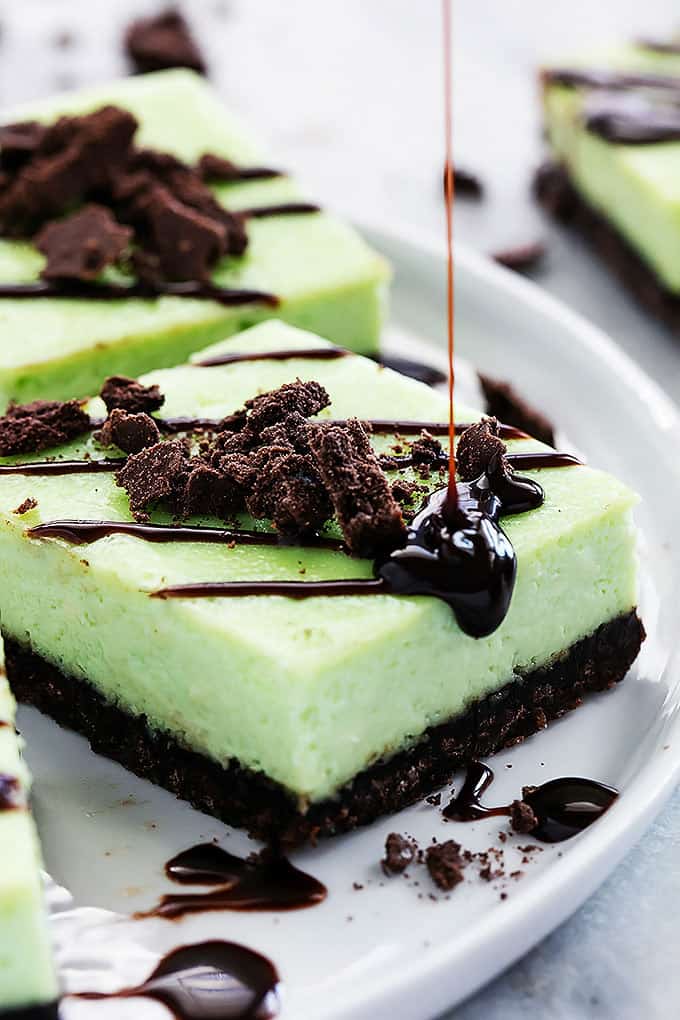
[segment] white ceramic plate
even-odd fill
[[[422,867],[412,875],[420,884],[382,877],[377,864],[386,834],[394,829],[413,833],[422,844],[452,836],[475,851],[497,842],[498,821],[444,826],[436,809],[424,803],[356,834],[299,854],[298,863],[326,883],[331,894],[320,908],[288,914],[203,914],[178,923],[117,921],[97,911],[77,911],[68,924],[60,914],[54,918],[63,973],[69,990],[97,987],[110,990],[146,977],[157,954],[183,943],[221,937],[241,942],[272,957],[283,976],[283,1017],[296,1020],[431,1018],[491,978],[574,911],[597,886],[646,827],[673,786],[679,769],[678,662],[668,655],[677,637],[677,508],[680,503],[680,418],[668,400],[606,337],[522,279],[460,249],[456,258],[458,352],[491,374],[510,379],[549,413],[592,462],[625,477],[644,497],[638,516],[643,535],[643,611],[649,632],[642,656],[627,681],[616,691],[590,700],[585,707],[519,747],[497,756],[493,800],[502,804],[523,786],[564,774],[580,774],[612,783],[622,795],[605,817],[582,836],[538,854],[521,879],[494,886],[471,877],[448,898],[436,893]],[[180,849],[213,836],[238,854],[253,848],[245,838],[91,753],[82,739],[62,731],[32,710],[22,710],[19,722],[28,739],[37,811],[49,871],[74,894],[75,904],[126,913],[151,905],[167,887],[162,864]],[[395,342],[440,359],[443,344],[444,268],[441,251],[373,231],[373,242],[389,256],[396,269],[393,308]],[[67,1017],[164,1016],[160,1005],[118,1002],[69,1004]],[[520,855],[511,839],[506,845],[506,871],[518,866]]]

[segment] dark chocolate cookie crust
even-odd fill
[[[282,786],[234,762],[225,767],[182,747],[171,738],[149,730],[144,717],[132,717],[107,702],[85,682],[71,678],[8,635],[4,635],[8,679],[17,698],[52,716],[56,721],[85,735],[94,750],[122,763],[127,769],[169,790],[193,806],[266,840],[275,838],[290,846],[353,830],[414,803],[448,781],[458,766],[519,742],[579,705],[586,693],[605,690],[622,680],[638,653],[645,631],[634,610],[602,625],[597,631],[574,645],[547,667],[535,670],[471,706],[461,718],[430,728],[416,746],[372,765],[341,789],[337,797],[301,810]]]
[[[0,1020],[59,1020],[58,1003],[30,1006],[6,1011],[0,1010]]]
[[[573,228],[582,234],[603,260],[641,305],[680,334],[680,297],[666,289],[649,265],[642,259],[618,230],[588,204],[574,188],[564,167],[553,163],[546,163],[538,170],[534,179],[534,193],[545,209],[559,221]]]

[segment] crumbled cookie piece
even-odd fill
[[[427,431],[423,430],[417,440],[412,444],[410,452],[412,461],[415,466],[425,465],[434,466],[441,462],[445,455],[441,443]]]
[[[89,431],[91,424],[90,418],[77,400],[63,402],[38,400],[24,405],[10,405],[4,416],[0,417],[0,456],[8,456],[23,453],[32,453],[60,445]]]
[[[463,880],[464,876],[463,872],[467,861],[461,856],[461,846],[453,840],[449,840],[443,843],[429,846],[426,851],[426,865],[431,878],[439,888],[445,891],[450,891]]]
[[[165,397],[161,393],[158,385],[145,386],[134,379],[123,376],[111,376],[106,379],[100,392],[101,397],[109,413],[116,408],[124,410],[132,414],[147,413],[160,409],[164,403]]]
[[[44,226],[35,238],[35,243],[39,251],[46,256],[46,264],[40,273],[43,278],[49,280],[77,280],[92,281],[108,266],[116,263],[128,246],[132,237],[132,230],[117,223],[110,211],[103,206],[92,203],[65,218],[53,221]]]
[[[114,408],[100,430],[95,434],[95,438],[104,446],[116,446],[125,453],[132,454],[136,453],[159,442],[161,437],[157,424],[149,415],[143,412],[132,414],[120,408]]]
[[[190,471],[190,461],[188,444],[183,440],[167,440],[156,444],[128,457],[122,468],[115,473],[115,481],[128,493],[131,511],[137,520],[142,521],[148,520],[147,509],[162,500],[166,501],[172,508],[181,502],[185,485]]]
[[[512,802],[510,809],[510,821],[513,831],[522,834],[530,833],[538,826],[538,819],[531,806],[526,801],[517,799]]]
[[[390,552],[406,543],[406,529],[400,507],[393,495],[389,483],[373,451],[367,434],[358,419],[349,419],[344,425],[309,424],[308,440],[322,480],[327,490],[349,549],[355,555],[372,556]]]
[[[27,497],[12,513],[18,516],[22,516],[37,507],[38,503],[36,499],[32,497]]]
[[[389,876],[401,874],[414,862],[419,847],[414,840],[393,831],[387,837],[385,844],[385,852],[381,862],[381,866],[384,873]]]
[[[499,424],[496,418],[483,418],[482,420],[468,427],[463,433],[458,443],[456,454],[456,463],[459,476],[462,481],[473,481],[489,469],[493,462],[500,462],[506,451],[505,443],[499,438]]]
[[[133,21],[126,30],[124,42],[126,52],[137,73],[143,73],[177,67],[185,67],[206,74],[206,65],[204,59],[185,19],[177,8],[170,8],[157,15]]]
[[[323,386],[315,381],[302,382],[298,379],[294,383],[285,384],[276,389],[247,400],[245,406],[248,411],[247,428],[253,435],[258,436],[268,427],[279,424],[295,413],[306,419],[317,414],[331,403],[329,395]]]
[[[391,483],[391,491],[394,498],[401,504],[410,504],[413,499],[419,492],[419,486],[415,483],[404,479],[398,478]],[[381,460],[381,467],[385,467]]]

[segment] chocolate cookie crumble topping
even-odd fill
[[[73,400],[64,402],[39,400],[23,405],[11,404],[4,415],[0,419],[0,456],[9,456],[17,454],[37,452],[66,442],[89,431],[91,426],[90,416],[83,410],[80,402]]]
[[[32,497],[27,497],[13,512],[14,515],[21,516],[36,508],[38,504],[37,500]]]
[[[114,408],[100,430],[95,433],[95,438],[103,446],[116,446],[125,453],[134,454],[159,442],[161,438],[160,432],[156,423],[147,413],[132,414],[120,408]]]
[[[148,414],[159,409],[163,406],[165,399],[157,385],[145,386],[134,379],[123,376],[111,376],[104,382],[100,395],[109,413],[115,409],[121,409],[132,414],[144,412]]]
[[[34,240],[38,249],[45,256],[47,261],[41,275],[48,280],[94,280],[108,266],[115,264],[127,248],[132,237],[132,230],[117,223],[109,210],[97,204],[90,204],[63,219],[52,221],[42,228]]]
[[[499,424],[497,418],[484,418],[465,430],[459,441],[456,454],[458,473],[462,481],[473,481],[488,469],[490,464],[494,461],[501,463],[506,451],[506,446],[499,436]]]
[[[514,800],[510,807],[510,818],[511,826],[514,832],[522,834],[531,833],[538,825],[538,818],[530,805],[523,800]]]
[[[204,59],[186,21],[180,12],[172,7],[153,17],[139,19],[130,24],[126,31],[124,40],[125,50],[136,72],[141,73],[177,67],[185,67],[206,74],[206,65]]]

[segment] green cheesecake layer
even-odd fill
[[[43,897],[40,850],[34,822],[27,808],[4,810],[0,809],[0,1011],[46,1003],[57,998],[57,985],[52,960]],[[17,777],[23,797],[28,797],[29,777],[20,753],[20,740],[14,728],[15,706],[2,666],[2,650],[0,645],[0,775]]]
[[[110,301],[0,298],[0,410],[11,397],[20,401],[47,397],[66,398],[94,391],[106,374],[133,374],[185,361],[191,352],[272,315],[274,310],[259,303],[230,308],[211,301],[172,297]],[[350,227],[326,212],[251,219],[248,223],[249,244],[244,256],[224,258],[214,273],[214,281],[223,287],[252,289],[276,295],[281,301],[275,316],[315,331],[344,346],[369,353],[377,349],[388,276],[387,264]],[[172,153],[190,163],[209,150],[244,166],[262,165],[266,158],[201,77],[184,70],[142,76],[21,108],[4,115],[5,121],[32,118],[49,121],[64,113],[85,113],[109,102],[130,110],[140,121],[137,143]],[[234,209],[284,203],[301,198],[298,187],[290,177],[223,184],[214,190],[226,207]],[[35,280],[44,259],[30,243],[0,240],[0,284]]]
[[[0,608],[4,632],[75,678],[81,678],[127,712],[146,715],[151,728],[169,732],[182,744],[223,764],[231,758],[276,780],[303,802],[323,800],[380,756],[410,746],[428,727],[457,716],[468,704],[547,662],[601,625],[636,606],[635,532],[631,512],[636,496],[616,479],[586,466],[525,472],[542,483],[547,498],[540,510],[503,519],[519,560],[517,584],[507,619],[493,635],[476,641],[461,632],[449,607],[435,598],[386,595],[293,600],[278,596],[158,600],[147,594],[164,586],[213,580],[324,579],[373,576],[371,562],[324,549],[180,544],[155,545],[129,536],[111,536],[86,546],[27,538],[26,528],[54,519],[130,520],[127,497],[108,474],[51,477],[3,476],[0,480]],[[165,415],[221,416],[237,409],[250,396],[296,378],[319,380],[334,401],[323,416],[447,420],[447,399],[427,387],[353,355],[335,360],[252,361],[211,368],[183,366],[147,375],[166,394]],[[203,353],[317,346],[325,341],[270,321]],[[60,457],[102,456],[91,440],[61,447]],[[30,495],[39,505],[20,519],[11,512]],[[525,451],[546,449],[535,440],[516,440],[508,447]],[[395,440],[375,436],[376,448],[385,449]],[[460,421],[475,416],[459,408]]]
[[[571,182],[587,203],[613,224],[654,272],[665,288],[674,293],[680,293],[680,141],[667,141],[648,144],[625,144],[610,142],[587,130],[583,122],[583,110],[591,90],[586,87],[573,88],[550,83],[544,90],[544,108],[548,139],[553,155],[568,171]],[[632,44],[578,58],[556,62],[554,67],[599,70],[614,69],[622,71],[677,77],[680,90],[680,54],[664,54]]]

